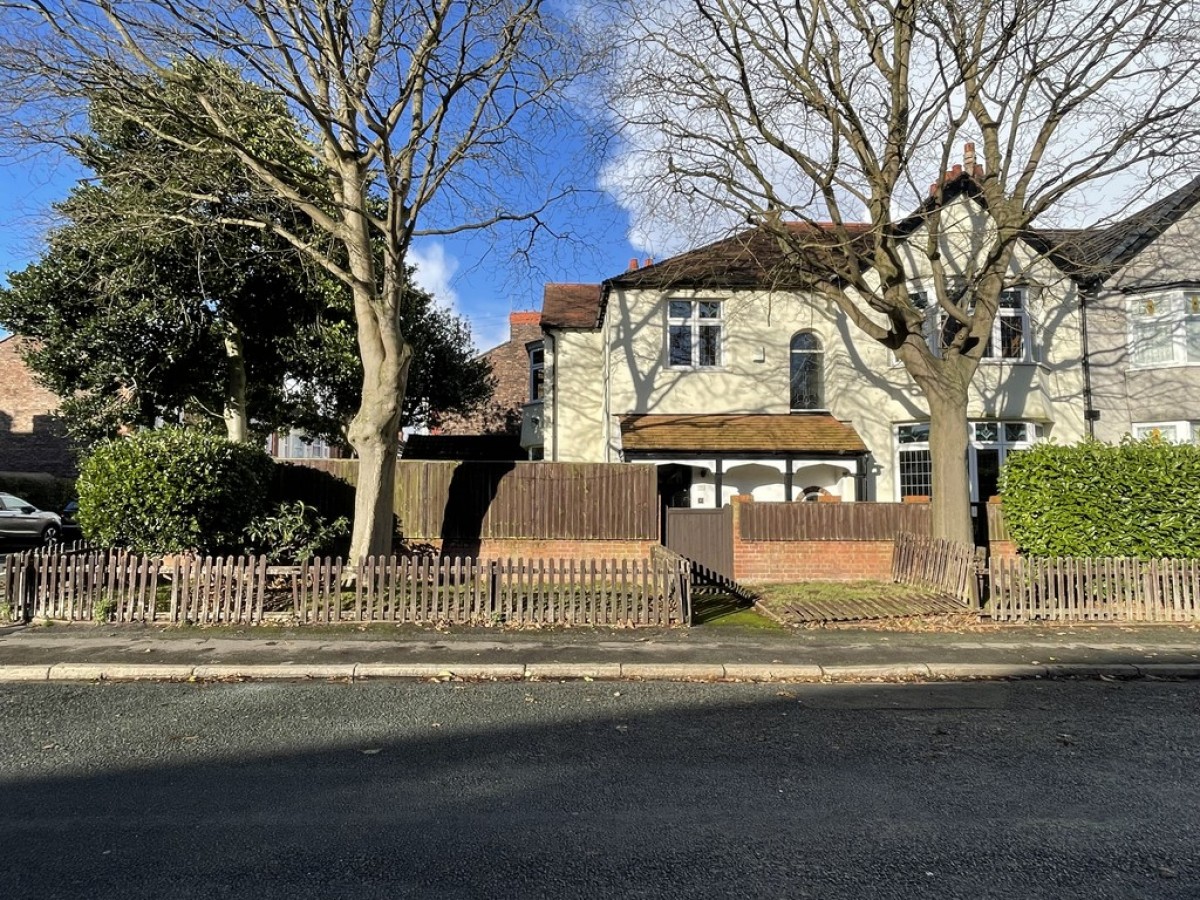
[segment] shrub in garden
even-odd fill
[[[192,551],[216,554],[241,550],[248,525],[263,513],[272,480],[273,460],[258,446],[231,443],[222,436],[184,428],[139,431],[131,437],[103,442],[83,461],[78,481],[79,520],[90,540],[100,544],[156,554]]]
[[[1139,442],[1128,437],[1117,446],[1091,441],[1068,447],[1047,443],[1008,456],[1002,473],[1001,491],[1005,521],[1020,551],[1031,556],[1114,556],[1148,558],[1200,558],[1200,446],[1168,444],[1155,436]]]
[[[246,531],[249,552],[266,555],[272,563],[291,563],[318,555],[333,554],[349,531],[349,519],[343,516],[330,522],[314,507],[299,501],[280,503],[273,509],[251,522]]]

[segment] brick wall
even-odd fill
[[[606,559],[629,560],[645,560],[650,558],[653,548],[658,546],[658,541],[611,541],[516,539],[482,539],[478,541],[444,541],[435,539],[428,541],[414,542],[408,549],[414,552],[459,557],[470,557],[480,559],[532,559],[595,560]]]
[[[61,425],[54,417],[59,405],[57,396],[37,383],[19,355],[26,340],[13,336],[0,341],[0,472],[43,473],[72,478],[76,473],[74,460]]]
[[[989,542],[989,558],[1014,558],[1018,556],[1017,548],[1015,542],[1008,540],[995,540]]]
[[[747,584],[760,583],[814,581],[854,581],[858,580],[891,581],[893,542],[889,540],[855,541],[851,540],[791,541],[750,541],[741,539],[741,507],[753,500],[748,497],[736,497],[734,501],[734,567],[736,580]]]
[[[439,428],[439,434],[462,435],[519,432],[521,406],[529,400],[529,363],[527,343],[543,339],[539,312],[532,311],[510,313],[510,340],[481,354],[481,358],[489,363],[495,384],[492,398],[482,409],[469,416],[448,418]]]

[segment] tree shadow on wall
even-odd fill
[[[501,480],[516,468],[515,461],[497,462],[464,462],[455,468],[446,497],[441,531],[442,555],[478,558],[481,550],[485,521],[497,495]]]

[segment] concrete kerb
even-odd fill
[[[438,664],[401,664],[379,663],[341,664],[237,664],[181,665],[102,663],[63,663],[52,665],[0,665],[0,683],[59,681],[209,680],[406,679],[456,678],[478,680],[520,680],[524,679],[587,680],[810,682],[845,683],[879,681],[1009,680],[1047,678],[1130,679],[1144,677],[1171,679],[1200,679],[1200,664],[1107,664],[939,663],[896,665],[841,665],[728,663],[517,663],[491,664],[450,662]]]

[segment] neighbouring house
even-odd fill
[[[1155,432],[1167,441],[1200,443],[1200,183],[1200,177],[1125,220],[1104,229],[1061,232],[1056,235],[1081,284],[1087,343],[1085,350],[1085,401],[1090,431],[1101,440],[1112,443],[1128,433],[1140,438]]]
[[[333,459],[343,458],[346,454],[342,448],[332,445],[322,438],[312,438],[301,432],[293,430],[288,432],[274,432],[267,437],[264,447],[267,453],[274,458],[282,460]]]
[[[916,385],[888,349],[859,331],[822,298],[780,282],[780,249],[760,231],[753,229],[655,264],[648,261],[599,284],[547,284],[542,309],[545,396],[526,410],[526,432],[541,439],[532,449],[555,461],[647,461],[659,466],[660,491],[667,506],[716,507],[743,493],[760,500],[921,500],[932,492],[927,407]],[[996,494],[1005,455],[1043,439],[1074,443],[1092,432],[1107,440],[1153,427],[1170,437],[1195,439],[1200,415],[1200,277],[1195,226],[1200,180],[1117,224],[1091,229],[1035,231],[1017,248],[988,346],[974,380],[969,402],[971,494],[977,504]],[[968,246],[969,234],[990,224],[966,174],[944,185],[943,228],[950,248]],[[932,298],[932,276],[924,253],[911,254],[913,302],[928,306],[930,339],[947,327]],[[914,241],[923,237],[923,219],[909,219]]]
[[[58,396],[37,382],[20,355],[27,339],[11,335],[0,339],[0,473],[47,474],[62,477],[75,477],[76,463],[64,430],[56,415],[59,405]]]
[[[528,428],[530,407],[538,405],[542,395],[544,374],[541,315],[538,311],[513,311],[509,317],[510,337],[508,341],[479,354],[489,365],[493,382],[493,396],[483,407],[470,415],[447,418],[428,435],[410,435],[402,452],[405,459],[491,459],[495,460],[540,459],[541,438],[522,432],[523,422]]]

